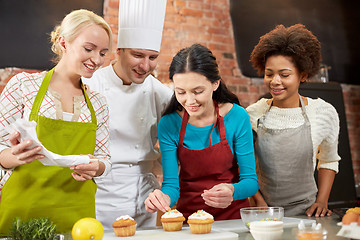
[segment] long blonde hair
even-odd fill
[[[78,9],[80,10],[75,10],[65,16],[60,25],[55,26],[54,30],[51,33],[51,39],[52,45],[51,49],[56,55],[52,62],[58,63],[62,56],[62,52],[58,41],[60,36],[64,36],[70,43],[78,36],[82,29],[88,27],[92,25],[98,25],[104,29],[107,33],[110,39],[109,46],[110,52],[112,48],[112,32],[110,27],[102,17],[98,15],[91,11],[83,9]]]

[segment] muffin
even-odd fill
[[[135,220],[129,216],[127,215],[119,217],[118,217],[114,223],[112,225],[116,236],[120,237],[124,237],[133,236],[135,233],[137,224]]]
[[[161,218],[161,222],[164,230],[167,231],[178,231],[182,229],[183,223],[183,222],[185,219],[182,213],[181,214],[178,210],[174,209],[163,214]]]
[[[210,232],[211,230],[212,223],[214,222],[214,219],[212,215],[208,213],[203,210],[198,210],[198,211],[189,216],[187,223],[189,224],[191,232],[194,234],[205,234]]]

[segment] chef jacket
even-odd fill
[[[160,153],[153,148],[157,141],[157,125],[162,113],[173,94],[173,90],[163,84],[151,75],[147,77],[142,84],[123,85],[122,81],[115,73],[112,66],[110,65],[95,72],[91,79],[83,79],[89,85],[91,90],[95,90],[101,93],[106,97],[109,108],[110,152],[112,159],[112,170],[107,177],[97,179],[98,190],[96,196],[96,205],[97,217],[103,224],[105,229],[112,229],[111,223],[121,215],[129,215],[133,217],[137,220],[139,226],[155,225],[156,218],[155,213],[150,217],[148,212],[145,211],[144,201],[149,193],[159,186],[152,172],[157,161],[160,160]],[[141,215],[152,221],[148,222],[138,219]]]

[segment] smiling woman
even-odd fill
[[[308,74],[304,72],[300,72],[294,64],[291,57],[285,56],[275,55],[267,57],[266,65],[265,69],[264,82],[273,97],[273,105],[282,108],[288,108],[297,107],[299,99],[298,96],[298,91],[300,83],[305,82],[307,78]]]
[[[189,123],[193,125],[206,126],[211,124],[215,121],[215,117],[213,111],[209,111],[213,105],[212,95],[214,91],[218,88],[220,80],[214,82],[210,82],[205,76],[195,72],[187,72],[185,73],[175,74],[173,78],[173,83],[174,81],[176,99],[187,112],[192,116],[189,120]]]
[[[253,129],[257,134],[255,149],[260,190],[254,197],[257,206],[280,206],[285,208],[285,216],[290,216],[302,214],[320,216],[330,215],[332,211],[328,208],[328,201],[335,175],[338,171],[338,162],[340,158],[337,152],[339,129],[339,117],[334,107],[320,98],[316,99],[307,98],[299,95],[299,85],[318,72],[321,59],[321,45],[317,38],[301,24],[296,24],[287,28],[280,25],[260,38],[259,43],[255,46],[251,55],[251,62],[260,75],[264,73],[264,83],[271,94],[271,99],[263,98],[247,108]],[[314,177],[314,171],[318,164],[318,189]]]
[[[112,34],[109,26],[101,17],[88,10],[77,10],[68,14],[52,33],[53,50],[58,56],[56,65],[52,70],[34,74],[21,73],[13,77],[6,86],[0,97],[0,120],[1,126],[0,165],[2,169],[13,172],[5,183],[1,192],[2,198],[0,204],[0,236],[7,236],[14,218],[19,217],[23,219],[46,217],[55,223],[59,232],[69,232],[76,221],[84,217],[95,217],[95,198],[96,186],[92,178],[102,175],[106,175],[111,168],[110,157],[108,150],[108,109],[104,97],[95,92],[87,91],[81,80],[82,76],[90,77],[104,62],[106,54],[111,47]],[[89,163],[70,167],[44,166],[36,159],[41,159],[45,156],[39,153],[42,147],[38,146],[31,148],[32,141],[17,141],[22,138],[18,132],[8,134],[4,128],[20,118],[37,122],[37,137],[46,149],[57,154],[66,155],[87,155],[92,159]]]
[[[228,90],[221,78],[215,57],[210,50],[200,44],[195,44],[187,48],[180,50],[175,56],[170,66],[170,79],[174,82],[175,94],[159,123],[159,141],[163,166],[163,182],[161,190],[154,190],[145,201],[146,209],[151,213],[158,209],[165,212],[177,202],[177,208],[186,218],[198,210],[204,210],[214,216],[215,220],[235,219],[240,217],[240,208],[249,206],[248,197],[254,195],[258,189],[258,185],[256,177],[252,133],[248,114],[240,105],[236,96]]]

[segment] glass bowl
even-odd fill
[[[249,229],[250,222],[255,221],[282,221],[284,216],[284,209],[281,207],[248,207],[246,208],[241,208],[240,210],[240,214],[243,222],[245,226]]]

